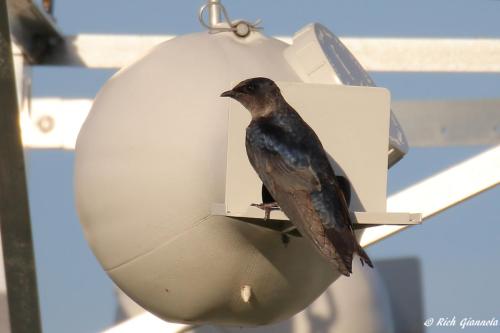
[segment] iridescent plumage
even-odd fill
[[[358,253],[363,263],[373,266],[368,256],[359,245],[353,231],[346,197],[330,164],[326,153],[317,135],[291,106],[286,102],[277,86],[272,80],[265,78],[255,78],[243,81],[231,90],[221,95],[231,97],[241,102],[250,112],[253,118],[246,131],[246,149],[251,164],[272,196],[301,233],[313,242],[316,249],[328,260],[335,263],[341,273],[348,276],[352,271],[352,259],[354,253]]]

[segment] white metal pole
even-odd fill
[[[209,23],[211,27],[213,27],[217,25],[217,24],[221,22],[220,15],[221,14],[220,7],[220,0],[210,0],[209,3]]]

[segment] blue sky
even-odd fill
[[[73,188],[73,168],[74,156],[73,152],[50,150],[28,150],[27,157],[29,189],[44,332],[96,332],[110,325],[114,320],[116,304],[112,284],[98,264],[84,240],[74,207]],[[500,269],[498,263],[500,251],[500,189],[496,188],[435,217],[423,225],[408,230],[369,248],[370,255],[376,260],[405,256],[419,256],[422,266],[426,316],[469,316],[487,319],[493,316],[500,318],[500,297],[499,293]],[[228,1],[224,2],[232,18],[262,19],[265,33],[272,35],[291,35],[309,22],[320,22],[339,36],[483,37],[500,38],[500,1],[485,0],[411,1],[283,1]],[[55,2],[55,15],[63,33],[180,34],[201,31],[196,14],[203,1],[125,1],[121,0],[87,1],[66,0]],[[394,100],[411,99],[465,99],[500,98],[500,74],[446,74],[372,73],[377,84],[390,89]],[[415,148],[389,172],[389,191],[393,193],[434,173],[483,151],[489,147],[455,147],[451,148]],[[114,71],[71,68],[37,67],[33,73],[33,97],[59,96],[92,98]],[[431,328],[427,332],[449,332],[443,328]]]

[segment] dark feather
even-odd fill
[[[267,203],[272,203],[277,201],[272,197],[272,196],[269,191],[263,183],[262,185],[262,189],[261,193],[262,197],[262,203],[266,204]]]
[[[230,91],[226,92],[221,96],[230,96],[241,102],[252,113],[252,121],[246,131],[246,148],[250,162],[270,194],[276,201],[284,212],[296,226],[300,233],[311,240],[318,252],[331,262],[335,263],[341,273],[348,276],[352,271],[352,259],[354,253],[359,253],[362,262],[372,266],[370,259],[359,245],[353,231],[348,208],[350,197],[350,185],[346,178],[337,178],[318,137],[291,106],[287,104],[274,82],[265,78],[255,78],[243,81]]]
[[[350,186],[347,180],[339,184],[319,140],[313,132],[311,143],[303,142],[298,144],[293,142],[293,135],[286,135],[280,127],[274,125],[272,117],[252,122],[247,130],[247,139],[246,144],[249,160],[271,195],[279,204],[281,208],[302,234],[311,239],[320,253],[330,261],[336,262],[340,272],[345,275],[349,275],[352,271],[352,258],[354,252],[361,252],[352,230],[347,201],[350,196]],[[311,159],[310,154],[318,155]],[[307,130],[312,131],[304,122]],[[365,261],[371,264],[367,256]]]
[[[348,207],[350,206],[351,196],[351,186],[349,181],[346,177],[342,176],[336,176],[337,182],[339,185],[346,201]]]

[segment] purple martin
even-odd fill
[[[325,151],[318,137],[312,129],[286,101],[277,85],[271,79],[259,77],[242,81],[232,89],[221,94],[222,97],[231,97],[239,102],[250,111],[252,119],[246,130],[246,147],[248,159],[276,203],[263,203],[260,207],[266,210],[266,218],[270,209],[275,208],[277,203],[281,209],[290,219],[302,235],[309,239],[322,256],[336,265],[341,273],[348,276],[352,273],[352,262],[354,253],[358,254],[362,263],[373,267],[371,260],[357,241],[353,229],[348,207],[348,200],[341,189],[346,184],[341,184],[336,176]]]

